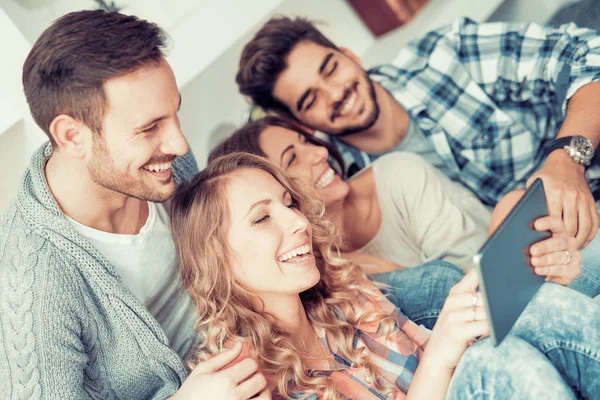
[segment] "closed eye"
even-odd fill
[[[152,126],[142,131],[145,133],[152,133],[158,130],[158,124],[156,124]]]
[[[333,65],[331,69],[327,74],[327,76],[329,76],[333,75],[333,74],[336,70],[338,65],[337,60]]]
[[[307,106],[305,109],[305,112],[309,110],[315,102],[317,97],[315,96],[317,95],[314,95],[311,101]]]
[[[298,209],[299,207],[299,205],[296,199],[292,198],[291,202],[287,207],[291,209]]]
[[[288,168],[294,163],[296,159],[296,155],[295,154],[292,154],[291,158],[290,156],[290,159],[287,164],[286,168]]]
[[[252,225],[257,225],[261,224],[265,222],[269,219],[270,219],[270,215],[267,214],[262,217],[252,222]]]

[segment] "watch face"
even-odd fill
[[[590,141],[586,138],[581,136],[575,136],[572,140],[571,145],[579,154],[579,155],[583,160],[587,161],[591,160],[594,154],[594,150],[592,145]]]

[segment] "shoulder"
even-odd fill
[[[197,162],[191,148],[191,146],[188,151],[185,155],[176,158],[176,159],[173,163],[174,178],[178,184],[191,181],[195,175],[199,172]]]
[[[373,165],[373,172],[375,179],[378,183],[389,182],[395,186],[406,184],[412,185],[422,181],[418,180],[433,172],[433,168],[430,164],[417,154],[406,152],[395,151],[384,155],[378,158]]]
[[[60,249],[50,240],[38,232],[26,222],[21,212],[15,207],[10,207],[0,221],[0,289],[0,298],[5,296],[19,298],[30,296],[32,301],[39,301],[44,302],[51,298],[59,297],[64,300],[68,296],[73,296],[73,290],[82,284],[82,278],[74,263],[65,252]]]

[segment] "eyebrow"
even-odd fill
[[[310,94],[312,91],[311,89],[307,89],[300,98],[297,103],[297,111],[299,111],[301,110],[306,99]]]
[[[269,199],[265,199],[257,202],[252,205],[245,216],[243,217],[245,218],[250,214],[253,209],[263,204],[267,205],[271,203],[271,200]],[[282,197],[282,199],[285,199],[286,195],[289,193],[288,190],[284,190]]]
[[[139,131],[151,126],[160,121],[167,118],[169,116],[162,116],[157,118],[156,118],[151,121],[144,124],[134,129],[134,130]],[[179,96],[178,111],[179,111],[182,101],[182,97],[180,93]]]

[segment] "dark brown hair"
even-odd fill
[[[291,116],[292,115],[287,106],[273,97],[272,92],[275,82],[279,75],[287,66],[287,57],[294,47],[301,41],[309,41],[337,51],[338,47],[317,30],[312,22],[307,19],[299,17],[293,19],[286,17],[279,17],[271,19],[260,29],[249,43],[243,49],[236,78],[240,93],[250,97],[253,103],[265,109],[283,112]]]
[[[329,152],[329,154],[338,165],[333,167],[338,167],[340,175],[344,176],[344,163],[343,158],[339,151],[331,144],[314,136],[304,128],[294,121],[284,117],[274,115],[270,115],[249,123],[235,132],[228,138],[212,150],[209,155],[208,163],[221,156],[236,152],[243,152],[265,157],[267,157],[263,150],[259,147],[259,138],[262,132],[269,127],[276,126],[284,128],[298,133],[305,137],[308,142],[318,146],[326,147]]]
[[[103,118],[108,106],[102,85],[109,79],[121,76],[153,63],[161,63],[167,35],[156,25],[133,16],[99,10],[87,10],[67,14],[56,21],[44,31],[33,46],[23,66],[22,78],[25,95],[34,119],[54,144],[49,127],[53,120],[60,114],[66,114],[83,123],[95,132],[100,133]]]

